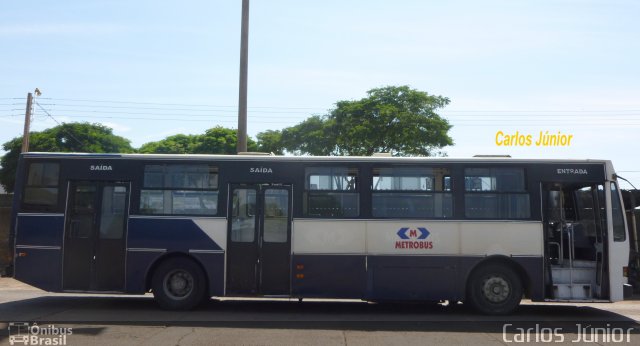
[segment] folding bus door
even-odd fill
[[[63,266],[63,289],[74,291],[120,291],[124,290],[125,251],[126,231],[128,214],[129,192],[129,182],[77,181],[70,181],[69,186],[69,191],[67,203],[64,243]]]
[[[254,185],[230,185],[227,255],[227,294],[248,295],[290,295],[291,207],[291,187],[283,185]]]

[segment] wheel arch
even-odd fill
[[[474,272],[487,265],[500,265],[509,267],[515,271],[519,278],[522,286],[525,297],[530,298],[531,292],[531,278],[523,266],[511,257],[504,255],[491,255],[484,258],[469,269],[466,273],[464,279],[464,297],[466,297],[469,289],[469,280]]]
[[[204,265],[195,257],[183,252],[176,251],[174,252],[167,253],[157,258],[149,267],[146,273],[145,278],[145,291],[148,292],[152,289],[151,288],[153,277],[157,269],[163,262],[174,259],[179,258],[184,258],[196,263],[201,270],[204,275],[205,281],[205,289],[208,293],[209,285],[208,274]]]

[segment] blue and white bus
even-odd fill
[[[172,155],[25,153],[20,156],[15,191],[11,239],[14,249],[14,275],[17,280],[51,292],[153,293],[161,308],[187,310],[212,297],[354,298],[370,301],[464,301],[485,314],[511,313],[525,296],[534,301],[574,301],[607,302],[623,300],[629,245],[622,201],[612,163],[604,160],[523,160],[501,158],[289,157],[253,155]]]

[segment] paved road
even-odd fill
[[[563,341],[558,344],[577,345],[572,340],[607,342],[622,340],[626,344],[640,344],[640,300],[611,304],[534,304],[525,302],[515,315],[502,317],[479,316],[460,305],[454,306],[415,304],[370,304],[358,301],[332,301],[306,300],[302,303],[286,300],[235,300],[211,301],[195,311],[175,312],[159,310],[150,296],[93,296],[46,293],[3,277],[0,284],[0,345],[9,344],[8,322],[35,322],[41,330],[55,333],[63,328],[71,328],[71,334],[65,338],[49,335],[39,335],[45,339],[57,338],[69,345],[289,345],[436,345],[447,344],[470,345],[501,345],[527,339],[527,328],[529,341]]]

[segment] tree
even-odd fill
[[[282,131],[276,130],[268,130],[257,134],[258,151],[268,153],[273,153],[277,155],[284,155],[284,147],[282,141]]]
[[[62,123],[64,124],[39,132],[31,132],[29,150],[33,152],[79,152],[102,153],[129,153],[134,152],[129,140],[113,134],[112,129],[101,124],[81,123]],[[8,152],[0,160],[0,182],[8,192],[13,191],[18,159],[21,151],[22,137],[17,137],[3,144],[3,149]]]
[[[374,153],[389,152],[397,156],[429,156],[443,154],[437,150],[454,142],[448,133],[452,126],[447,121],[435,112],[451,102],[447,97],[430,95],[426,92],[412,89],[408,86],[389,86],[369,90],[365,98],[354,101],[338,101],[335,108],[328,115],[311,117],[300,124],[281,130],[281,145],[288,151],[297,154],[326,155],[356,155],[369,156]]]
[[[196,135],[188,135],[180,134],[168,137],[160,141],[147,143],[142,146],[138,152],[146,153],[199,154],[236,154],[237,150],[237,130],[219,126],[206,130],[204,134]],[[254,139],[248,138],[247,145],[249,151],[256,151],[258,147]]]
[[[202,154],[237,154],[237,130],[233,129],[225,128],[221,126],[216,126],[216,127],[206,130],[205,134],[198,137],[199,140],[196,143],[194,147],[193,153]],[[249,137],[247,139],[247,151],[257,151],[257,145],[255,141]]]
[[[333,119],[323,116],[316,115],[309,118],[299,124],[282,130],[282,141],[284,148],[288,151],[298,155],[302,154],[321,155],[329,155],[334,154],[337,145],[336,136],[334,132]]]
[[[140,153],[164,153],[183,154],[190,153],[194,145],[195,140],[194,135],[190,135],[178,134],[179,135],[170,136],[160,141],[147,143],[141,146],[139,150]]]

